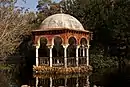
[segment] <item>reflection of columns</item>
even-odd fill
[[[50,77],[50,87],[52,87],[52,83],[53,85],[52,81],[52,77]]]
[[[83,57],[85,57],[85,48],[83,44]]]
[[[53,46],[51,46],[53,45],[49,46],[50,52],[50,57],[49,55],[50,59],[50,67],[52,67],[52,50]]]
[[[67,87],[67,77],[65,77],[65,87]]]
[[[89,64],[89,43],[86,48],[86,54],[87,60],[86,58],[87,62],[87,67]]]
[[[38,87],[38,77],[36,77],[36,87]]]
[[[66,69],[67,67],[67,49],[68,45],[64,45],[63,48],[64,46],[64,65]]]
[[[87,83],[86,81],[87,87],[90,87],[89,76],[87,76]]]
[[[79,87],[78,80],[78,76],[76,79],[76,87]]]
[[[78,53],[79,46],[77,46],[76,49],[76,64],[78,67],[78,58],[79,60],[78,56],[79,58]]]
[[[36,65],[37,67],[39,62],[38,57],[38,52],[39,46],[36,46]]]

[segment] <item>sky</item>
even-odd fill
[[[22,0],[18,0],[18,3],[17,1],[16,6],[24,7],[28,9],[29,7],[29,11],[36,11],[37,10],[36,7],[38,3],[38,0],[26,0],[26,2],[25,4]],[[52,0],[56,2],[62,1],[60,0]]]

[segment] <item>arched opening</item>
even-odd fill
[[[53,60],[53,64],[57,64],[64,63],[63,57],[64,55],[64,49],[62,45],[62,38],[58,36],[54,37],[54,45],[52,51]]]
[[[68,41],[69,45],[67,49],[67,59],[68,57],[67,61],[67,65],[70,66],[76,66],[76,45],[77,41],[76,38],[72,37],[70,37]]]
[[[86,47],[87,46],[87,42],[86,38],[81,38],[80,43],[80,47],[78,53],[79,51],[79,57],[83,57],[83,52],[83,47]],[[86,55],[86,49],[84,49],[85,52],[84,55]]]
[[[69,45],[67,49],[67,53],[68,55],[66,56],[71,57],[76,57],[76,44],[77,42],[75,37],[70,37],[68,41]]]
[[[87,41],[86,38],[81,38],[80,43],[82,45],[86,46],[87,45]]]
[[[47,46],[47,39],[45,37],[41,37],[40,40],[40,48],[38,50],[39,57],[39,61],[40,65],[47,64],[49,64],[48,59],[49,61],[48,57],[49,59],[49,50]]]
[[[87,49],[86,51],[87,42],[86,38],[81,38],[80,43],[80,47],[78,53],[79,51],[79,64],[85,64],[86,62],[86,56],[87,54],[86,53]]]
[[[62,41],[61,37],[57,36],[54,38],[54,44],[53,49],[52,53],[53,51],[53,57],[62,57],[63,55],[63,53],[64,49],[63,51]]]
[[[49,50],[47,46],[47,39],[45,37],[41,37],[40,40],[40,47],[38,53],[39,51],[39,57],[49,57]]]

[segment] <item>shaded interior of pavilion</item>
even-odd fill
[[[87,53],[89,44],[87,40],[85,39],[87,38],[83,38],[81,39],[79,44],[77,45],[77,40],[76,39],[75,37],[70,37],[68,40],[69,45],[68,46],[66,52],[67,50],[66,54],[67,58],[67,67],[70,66],[74,66],[87,65],[87,61],[88,63],[87,58],[88,54]],[[55,37],[54,38],[54,39],[52,43],[54,43],[52,50],[52,66],[64,66],[64,53],[65,55],[64,51],[63,42],[62,44],[63,40],[62,42],[63,39],[61,37],[57,36]],[[50,59],[49,54],[50,56],[50,50],[48,46],[47,47],[48,40],[46,38],[42,37],[40,39],[40,48],[38,49],[39,61],[39,65],[45,65],[49,66],[50,64]],[[76,55],[78,54],[78,64],[76,64]],[[76,53],[77,47],[78,46],[78,52],[77,51]]]

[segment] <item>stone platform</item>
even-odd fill
[[[60,67],[54,67],[44,66],[40,66],[36,67],[38,66],[33,66],[33,71],[37,73],[51,74],[70,74],[83,73],[91,72],[93,70],[91,66],[86,66],[72,67],[66,67],[68,68]]]

